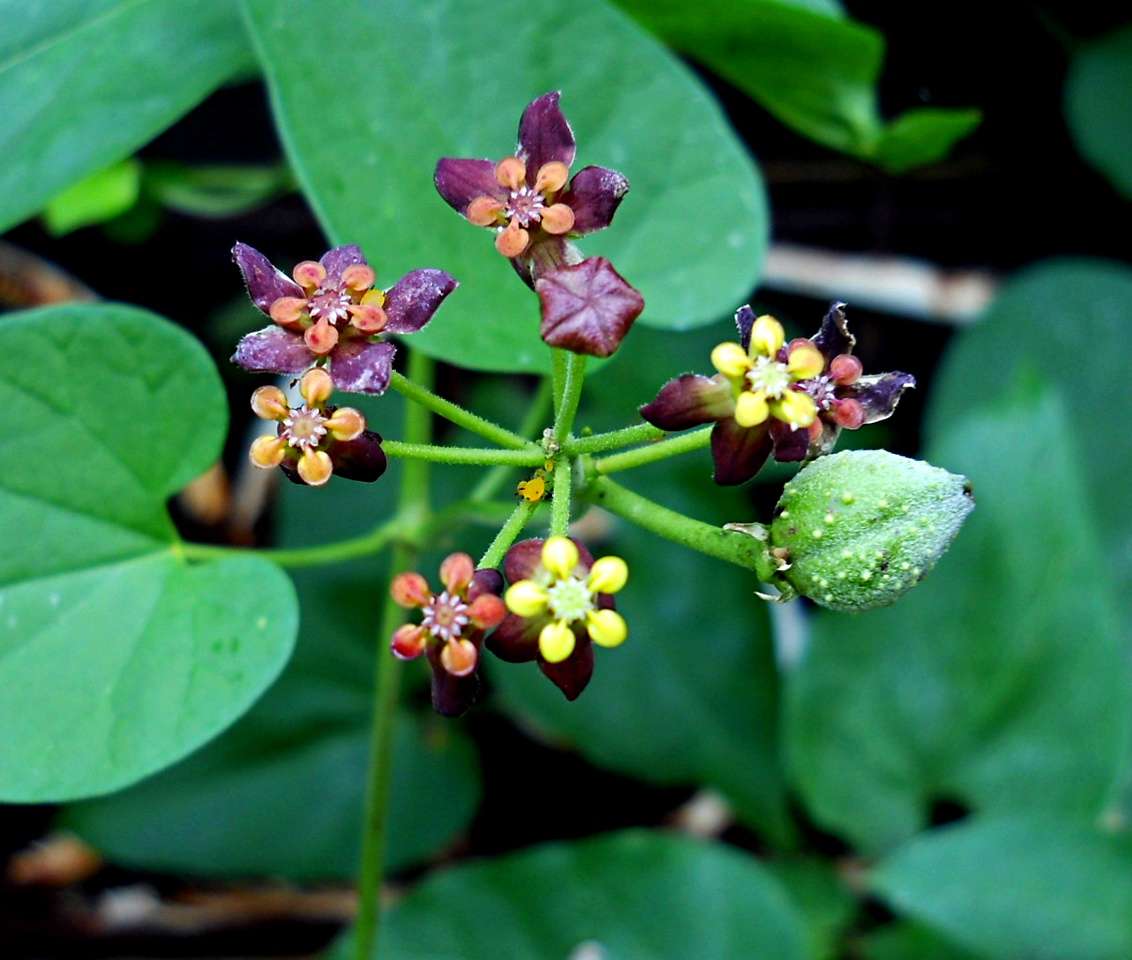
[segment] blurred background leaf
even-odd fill
[[[131,208],[139,198],[141,179],[141,165],[135,158],[129,157],[72,185],[49,201],[43,212],[44,224],[52,234],[59,236],[81,227],[103,222],[118,216]]]
[[[1065,86],[1065,111],[1070,130],[1082,155],[1126,197],[1132,198],[1132,114],[1128,109],[1128,92],[1132,87],[1132,27],[1124,27],[1082,46],[1073,57]]]
[[[464,960],[544,960],[548,957],[600,957],[604,960],[668,960],[675,957],[772,957],[776,960],[803,960],[806,956],[801,921],[777,884],[754,859],[727,848],[664,834],[628,831],[571,844],[549,845],[490,861],[454,868],[434,875],[387,912],[378,952],[407,960],[436,960],[449,957]],[[345,942],[333,954],[339,960],[350,956]]]
[[[1036,816],[1032,811],[1019,809],[1014,816],[983,819],[934,831],[917,838],[879,865],[871,879],[873,889],[894,907],[992,960],[1013,960],[1024,957],[1034,960],[1122,960],[1132,955],[1132,837],[1105,835],[1087,825]]]
[[[262,701],[233,730],[182,764],[126,792],[69,808],[61,822],[111,857],[134,867],[205,875],[281,876],[294,879],[348,879],[355,873],[369,739],[374,656],[386,654],[388,639],[376,635],[389,575],[388,564],[384,558],[293,572],[303,612],[298,644],[290,665]],[[403,706],[396,739],[389,858],[390,869],[402,869],[441,851],[468,824],[480,800],[479,771],[475,752],[464,730],[410,700]],[[377,485],[332,479],[331,492],[281,483],[276,507],[276,539],[279,546],[309,546],[315,529],[321,542],[358,535],[389,518],[394,508],[400,466],[396,462]],[[404,405],[399,395],[356,400],[373,425],[398,422]],[[418,687],[424,673],[413,670],[405,681]]]
[[[889,171],[899,172],[944,158],[956,142],[971,133],[981,120],[980,111],[972,109],[917,108],[887,123],[880,116],[876,90],[884,55],[884,37],[878,31],[843,16],[837,4],[793,2],[789,0],[702,0],[694,5],[677,0],[617,0],[620,4],[677,50],[688,54],[752,97],[779,120],[821,144],[874,162]]]
[[[1097,538],[1088,510],[1069,420],[1055,396],[1027,389],[980,410],[978,392],[968,398],[975,411],[949,419],[945,432],[928,450],[927,460],[971,477],[978,505],[954,546],[925,583],[894,607],[851,617],[823,613],[813,617],[810,647],[788,680],[787,739],[798,787],[816,819],[867,851],[882,850],[909,837],[927,823],[935,805],[962,803],[980,811],[1029,810],[1061,813],[1068,819],[1092,821],[1113,796],[1127,744],[1132,699],[1126,653],[1117,626],[1111,580],[1086,558],[1098,556]]]
[[[507,371],[547,369],[548,355],[538,337],[538,303],[493,248],[489,233],[465,223],[438,197],[430,174],[440,156],[502,157],[514,149],[517,121],[528,100],[557,88],[580,145],[575,169],[594,162],[624,171],[633,186],[612,228],[582,242],[585,253],[607,255],[649,303],[641,324],[688,328],[729,314],[755,284],[769,230],[761,179],[709,93],[680,62],[624,15],[601,0],[575,0],[568,12],[549,0],[500,0],[488,15],[471,3],[436,0],[425,17],[414,0],[381,3],[249,1],[249,19],[270,86],[275,114],[296,173],[327,232],[337,242],[361,242],[386,285],[412,267],[443,267],[467,283],[444,305],[443,320],[414,338],[415,346],[460,366]],[[353,24],[336,38],[336,56],[327,58],[324,37],[308,28],[313,19]]]
[[[30,5],[12,0],[0,2],[0,101],[0,156],[0,231],[35,213],[68,186],[123,159],[190,110],[220,84],[247,69],[250,54],[235,6],[227,0],[196,0],[190,17],[175,5],[152,0],[58,0]]]

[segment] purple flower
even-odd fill
[[[575,156],[575,139],[569,124],[559,107],[559,92],[549,92],[531,102],[524,111],[519,124],[516,152],[497,163],[487,159],[443,158],[438,161],[434,178],[439,195],[472,223],[496,231],[495,248],[507,258],[520,258],[541,265],[565,264],[565,238],[585,235],[607,227],[629,187],[626,177],[614,170],[589,165],[569,179],[569,172]]]
[[[539,294],[542,313],[541,335],[547,344],[583,354],[604,357],[614,352],[645,305],[641,296],[603,257],[584,259],[571,240],[607,227],[630,185],[622,173],[590,165],[569,176],[575,153],[574,134],[559,107],[559,92],[550,92],[532,101],[522,113],[515,153],[496,162],[487,159],[443,158],[438,161],[434,179],[439,194],[471,223],[495,231],[495,248],[509,259],[520,278]]]
[[[426,269],[411,271],[386,292],[374,286],[376,276],[357,245],[340,246],[327,252],[317,261],[304,261],[295,266],[290,279],[262,254],[246,244],[236,243],[232,252],[253,303],[276,324],[243,336],[232,359],[243,368],[256,372],[295,374],[325,358],[336,388],[344,392],[380,394],[387,389],[396,347],[378,338],[379,334],[412,334],[425,326],[446,297],[457,287],[457,281],[442,270]]]
[[[515,544],[504,559],[504,570],[510,585],[504,597],[509,612],[487,643],[488,649],[506,662],[537,661],[542,672],[571,700],[576,699],[588,684],[594,669],[593,644],[614,648],[626,640],[627,624],[614,608],[613,594],[624,588],[629,572],[623,559],[608,556],[596,561],[582,544],[558,535],[545,540],[531,539]]]
[[[799,461],[832,451],[841,429],[853,429],[891,417],[904,390],[915,385],[914,377],[901,371],[862,377],[862,364],[851,354],[856,341],[848,331],[843,303],[834,303],[828,311],[817,334],[812,339],[798,338],[786,344],[783,328],[772,316],[756,316],[748,305],[736,312],[739,341],[719,344],[710,357],[718,372],[714,377],[687,373],[666,383],[653,402],[640,408],[644,419],[665,430],[680,430],[715,421],[711,442],[717,484],[738,485],[754,477],[772,453],[778,461]]]
[[[415,659],[422,654],[427,655],[432,671],[432,698],[435,709],[445,716],[459,716],[469,708],[478,696],[480,651],[484,634],[504,618],[506,610],[500,597],[503,581],[498,571],[492,569],[476,570],[472,559],[467,553],[453,553],[440,566],[440,578],[445,588],[438,594],[434,593],[423,575],[413,572],[398,574],[391,583],[392,598],[402,607],[422,610],[421,623],[401,626],[391,638],[392,653],[402,659]]]
[[[253,465],[265,469],[280,467],[292,482],[313,486],[323,486],[335,474],[344,478],[368,482],[376,481],[385,471],[387,463],[379,434],[366,429],[365,417],[355,408],[327,405],[334,387],[330,376],[323,368],[312,368],[303,375],[299,387],[304,404],[293,409],[280,387],[262,386],[253,393],[251,407],[259,418],[277,422],[276,433],[259,437],[252,445],[249,456]]]

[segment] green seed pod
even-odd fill
[[[804,468],[784,488],[770,530],[770,552],[780,567],[772,581],[788,596],[794,591],[834,610],[864,610],[891,604],[925,577],[949,546],[974,505],[968,480],[926,463],[879,450],[847,451],[819,458]]]

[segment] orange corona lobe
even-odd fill
[[[509,225],[496,236],[495,245],[498,252],[507,258],[513,258],[522,254],[529,242],[529,235],[528,231],[519,226],[517,222],[513,220]]]
[[[474,562],[468,553],[454,553],[445,558],[440,567],[440,576],[447,590],[451,593],[461,593],[470,583],[475,571]]]
[[[446,643],[441,651],[441,662],[447,672],[455,676],[466,676],[474,671],[478,660],[478,652],[476,646],[470,641],[463,639],[455,639]]]
[[[350,324],[362,333],[373,334],[380,332],[384,328],[388,321],[386,313],[380,306],[362,303],[363,304],[352,304],[347,308],[350,315]]]
[[[470,222],[478,226],[490,226],[498,222],[504,209],[503,204],[494,198],[486,195],[475,198],[469,203],[465,215]]]
[[[348,289],[356,293],[361,293],[368,290],[374,285],[376,278],[373,268],[366,264],[353,264],[345,269],[342,274],[342,283]]]
[[[286,451],[287,441],[281,437],[268,435],[260,437],[252,443],[249,453],[249,457],[254,466],[265,469],[276,467],[282,462]]]
[[[556,193],[564,187],[569,175],[569,168],[563,163],[559,161],[552,161],[542,165],[538,171],[534,188],[538,193]]]
[[[424,606],[431,600],[432,594],[427,582],[421,574],[414,572],[407,572],[396,575],[393,580],[390,587],[391,596],[398,605],[408,608],[415,608]]]
[[[299,325],[306,310],[306,301],[298,297],[281,297],[274,301],[269,308],[270,317],[275,323],[285,328],[293,328]]]
[[[302,396],[310,407],[320,407],[329,399],[333,390],[333,382],[329,373],[323,367],[314,367],[306,372],[301,379],[299,389]]]
[[[320,319],[311,327],[304,332],[304,339],[309,349],[315,354],[324,355],[332,351],[338,341],[339,337],[338,330],[325,319]]]
[[[525,182],[526,170],[524,162],[517,157],[511,156],[505,158],[498,163],[495,173],[497,181],[503,186],[516,191]]]
[[[265,420],[275,420],[280,421],[286,418],[290,412],[286,397],[282,390],[275,386],[262,386],[255,390],[251,399],[251,407],[256,416]]]
[[[309,260],[298,263],[293,270],[293,277],[296,282],[305,289],[310,290],[316,289],[326,277],[326,270],[319,262]]]
[[[574,210],[564,203],[558,203],[545,208],[541,215],[541,223],[546,232],[558,235],[567,233],[573,228],[575,221]]]
[[[297,470],[301,479],[310,486],[321,486],[328,482],[333,472],[333,465],[328,454],[323,451],[307,448],[303,452],[298,462]]]
[[[364,432],[366,424],[364,417],[358,410],[348,407],[341,407],[335,411],[331,417],[325,422],[332,436],[337,440],[344,441],[354,440]]]

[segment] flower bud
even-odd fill
[[[835,610],[863,610],[891,604],[923,578],[949,546],[974,505],[968,480],[926,463],[879,450],[843,452],[818,459],[800,471],[785,488],[770,529],[770,551],[778,559],[784,593],[797,592]]]

